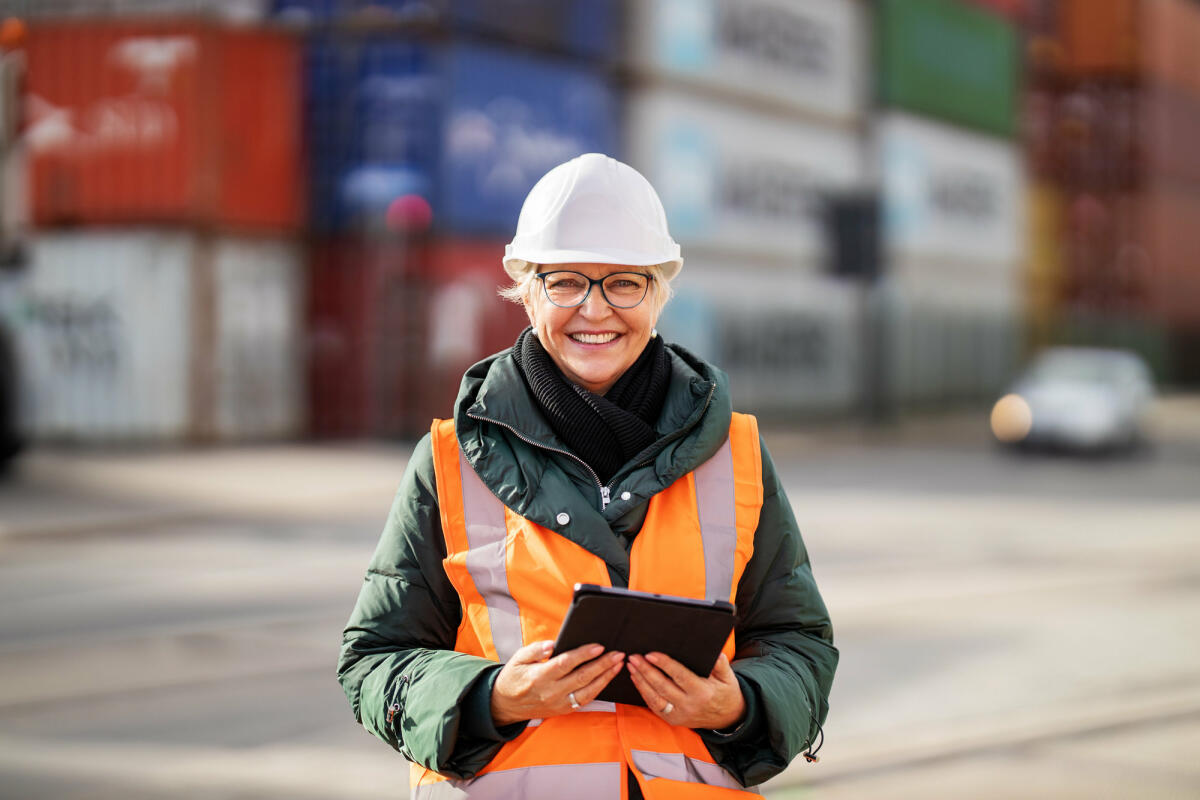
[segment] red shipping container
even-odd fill
[[[198,22],[105,22],[32,24],[27,46],[29,107],[27,136],[31,155],[32,211],[36,225],[165,222],[223,226],[233,229],[286,232],[299,228],[305,203],[302,176],[301,54],[298,40],[286,33],[230,29]]]
[[[1190,0],[1062,0],[1060,22],[1064,50],[1062,64],[1065,71],[1079,77],[1110,76],[1159,80],[1200,93],[1200,49],[1196,44],[1200,39],[1200,6]]]
[[[450,417],[463,373],[473,363],[510,345],[527,322],[523,309],[497,296],[497,290],[508,282],[501,265],[504,243],[472,240],[378,241],[343,238],[316,243],[311,250],[308,295],[308,367],[310,430],[314,435],[346,437],[417,436],[427,430],[432,419]]]

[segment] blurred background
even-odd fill
[[[1200,797],[1200,567],[1200,1],[1186,0],[0,0],[0,501],[0,798],[343,797],[406,793],[406,765],[357,727],[333,677],[340,631],[412,445],[434,416],[448,416],[464,368],[511,343],[526,322],[522,310],[497,298],[501,258],[528,188],[551,167],[583,152],[606,152],[639,168],[658,189],[687,264],[658,329],[730,373],[736,407],[759,415],[805,536],[843,651],[820,764],[797,764],[766,787],[768,797]]]

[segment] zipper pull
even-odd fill
[[[605,486],[600,486],[600,492],[602,504],[601,508],[602,512],[610,502],[610,489]]]

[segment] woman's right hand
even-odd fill
[[[542,719],[569,713],[574,710],[569,695],[573,693],[576,702],[581,706],[591,702],[619,672],[624,662],[624,653],[610,652],[600,657],[604,650],[600,644],[585,645],[549,658],[553,650],[553,641],[531,643],[518,650],[501,670],[494,684],[491,699],[491,711],[496,725],[501,726],[531,719]]]

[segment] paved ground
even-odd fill
[[[923,420],[872,433],[850,428],[767,433],[835,621],[842,656],[821,764],[798,763],[766,789],[775,798],[942,797],[1200,797],[1200,644],[1200,401],[1177,397],[1159,409],[1159,447],[1133,459],[1085,461],[1007,456],[992,449],[975,415]],[[332,676],[337,639],[408,451],[402,446],[276,446],[163,452],[34,451],[0,493],[0,798],[243,798],[404,796],[405,771],[393,754],[354,725]]]

